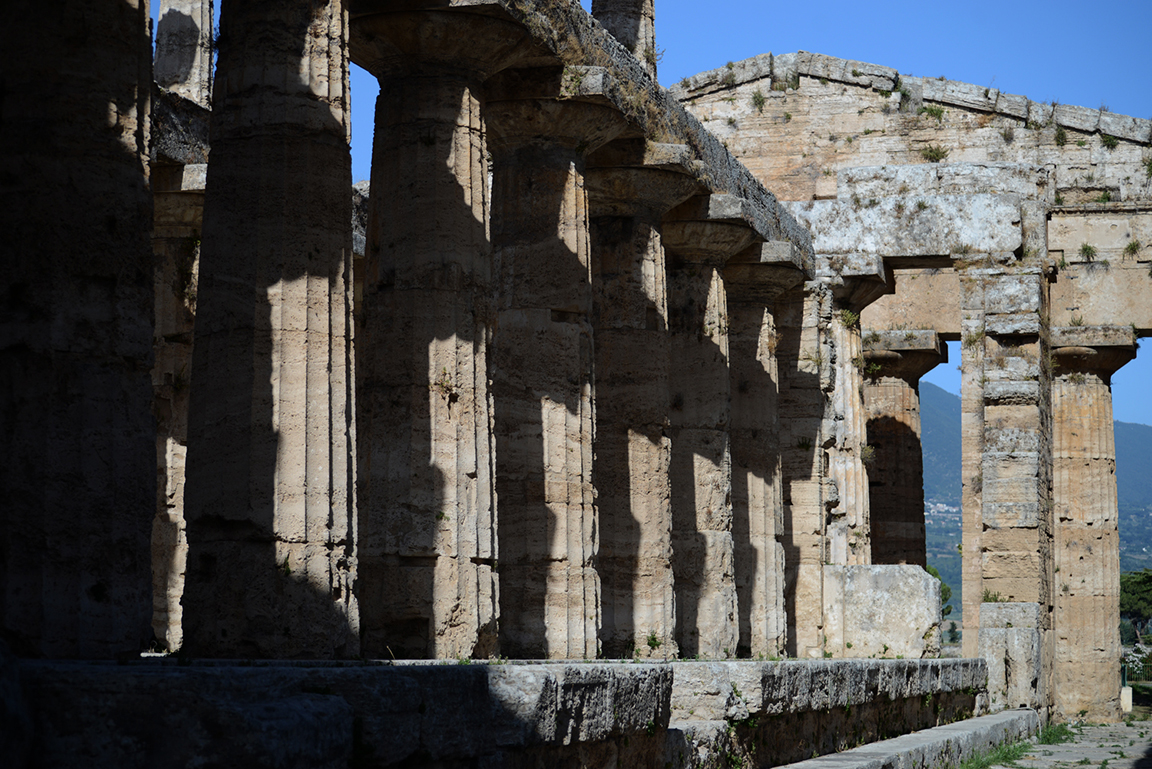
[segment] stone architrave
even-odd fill
[[[0,124],[0,214],[4,235],[0,296],[4,296],[0,336],[0,507],[0,634],[17,657],[106,658],[140,652],[149,642],[151,608],[149,534],[156,493],[155,435],[150,378],[153,316],[151,230],[152,207],[147,170],[152,57],[147,2],[125,1],[61,8],[25,1],[5,4],[5,43],[0,49],[4,112]]]
[[[564,71],[558,68],[503,72],[488,83],[487,123],[493,159],[492,234],[497,304],[491,363],[497,460],[497,492],[500,500],[501,652],[516,657],[584,658],[597,656],[600,625],[600,581],[596,569],[598,539],[593,481],[594,367],[591,266],[588,203],[584,182],[586,154],[614,138],[626,126],[622,114],[609,107],[576,99],[559,99]]]
[[[205,108],[211,108],[213,32],[213,0],[160,0],[155,35],[156,44],[154,75],[156,83]]]
[[[926,554],[919,385],[920,378],[938,364],[947,361],[947,348],[934,331],[884,331],[864,330],[865,348],[863,356],[865,380],[864,396],[867,413],[867,443],[874,453],[869,468],[872,559],[873,564],[913,564],[926,567]]]
[[[803,262],[797,250],[788,242],[771,242],[753,246],[730,262],[723,272],[728,293],[732,426],[730,432],[732,464],[732,494],[735,580],[738,599],[739,629],[738,654],[758,658],[783,656],[786,643],[787,617],[784,607],[784,572],[782,476],[781,470],[779,373],[776,353],[780,342],[775,320],[777,298],[804,280]]]
[[[349,657],[360,653],[354,586],[356,582],[351,288],[350,161],[348,144],[347,17],[343,3],[294,0],[275,5],[226,3],[221,20],[221,46],[212,123],[213,144],[206,192],[191,391],[185,500],[189,549],[184,597],[184,644],[191,654],[212,657]]]
[[[363,298],[363,325],[357,342],[359,475],[360,601],[364,651],[371,655],[444,658],[486,657],[496,653],[499,586],[497,574],[496,505],[488,350],[492,329],[492,252],[488,230],[489,206],[482,81],[509,61],[527,36],[522,27],[507,21],[469,13],[431,11],[360,16],[353,22],[357,59],[379,79]]]
[[[586,178],[591,216],[596,408],[593,471],[597,495],[600,547],[597,561],[602,589],[602,653],[609,657],[676,657],[670,502],[668,416],[670,348],[665,255],[661,237],[661,218],[666,212],[699,191],[699,181],[681,171],[658,165],[666,154],[686,159],[689,148],[679,145],[656,145],[646,153],[644,140],[621,140],[619,152],[613,144],[590,159]]]
[[[1135,356],[1135,337],[1130,327],[1081,326],[1052,329],[1052,350],[1056,365],[1052,386],[1054,546],[1055,657],[1053,671],[1053,706],[1059,717],[1114,721],[1120,718],[1119,556],[1117,491],[1115,473],[1115,447],[1110,382],[1112,374]]]
[[[734,557],[730,439],[729,320],[723,270],[727,260],[754,242],[757,233],[731,215],[743,202],[731,195],[704,195],[688,201],[667,214],[664,224],[664,244],[669,253],[669,321],[671,340],[670,404],[672,539],[677,615],[677,644],[682,655],[715,658],[733,657],[738,653],[739,629]]]

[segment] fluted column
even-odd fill
[[[662,145],[645,153],[643,140],[628,142],[632,157],[593,157],[586,177],[592,216],[593,329],[595,337],[595,369],[596,415],[593,468],[598,507],[600,548],[597,560],[603,595],[602,653],[609,657],[677,657],[672,566],[668,418],[669,337],[666,268],[660,225],[661,215],[699,190],[695,178],[672,170],[644,166],[645,154],[688,154],[686,147]]]
[[[0,220],[3,224],[3,268],[0,272],[0,457],[0,633],[16,656],[106,658],[140,651],[150,639],[149,528],[156,496],[155,427],[151,412],[152,321],[151,199],[148,192],[149,106],[151,91],[151,51],[147,3],[124,0],[63,8],[22,0],[5,4],[5,43],[0,49],[4,114],[0,121]]]
[[[186,504],[189,549],[184,604],[185,649],[196,655],[239,657],[355,657],[359,648],[355,595],[354,452],[352,428],[350,166],[347,111],[347,19],[343,3],[295,0],[276,5],[224,3],[212,123],[213,145],[206,193],[189,420]]]
[[[155,78],[156,83],[205,108],[211,107],[211,91],[213,35],[213,0],[159,0],[156,29]]]
[[[654,0],[593,0],[591,9],[594,17],[626,48],[644,65],[655,81],[657,74],[657,66],[660,55],[655,46]]]
[[[526,34],[518,25],[484,16],[457,12],[381,13],[356,19],[353,30],[357,56],[379,80],[363,300],[363,330],[357,346],[360,507],[360,600],[365,654],[416,657],[486,657],[496,652],[499,585],[497,574],[496,505],[488,349],[492,326],[492,254],[488,231],[489,201],[481,82],[508,61]]]
[[[947,361],[947,349],[933,331],[864,331],[863,363],[865,379],[864,397],[867,414],[867,443],[873,455],[869,467],[872,562],[878,564],[913,564],[926,567],[926,555],[919,383],[922,376],[938,364]]]
[[[1072,327],[1053,330],[1053,352],[1057,365],[1052,382],[1053,466],[1053,494],[1055,522],[1054,594],[1055,614],[1054,708],[1065,719],[1081,717],[1106,721],[1119,719],[1119,575],[1118,516],[1113,423],[1110,383],[1111,374],[1135,356],[1135,341],[1130,328],[1100,327]]]
[[[732,486],[730,440],[729,316],[722,268],[729,258],[750,245],[756,235],[747,225],[727,220],[724,208],[739,207],[740,201],[724,194],[696,197],[669,213],[664,225],[665,245],[671,255],[669,275],[669,309],[672,365],[670,419],[673,571],[675,576],[677,608],[677,641],[682,655],[721,659],[737,656],[739,633],[732,525]]]
[[[866,466],[871,450],[867,445],[866,420],[863,398],[863,369],[864,363],[858,311],[838,303],[832,314],[829,336],[834,352],[834,369],[835,385],[831,393],[830,408],[834,430],[827,434],[828,476],[837,489],[835,504],[829,505],[829,518],[826,525],[827,563],[835,565],[859,565],[872,563],[868,474]]]
[[[596,569],[598,539],[592,469],[594,415],[591,263],[587,194],[584,187],[585,155],[611,139],[624,127],[622,115],[607,107],[577,100],[558,100],[563,72],[556,70],[502,73],[490,83],[487,119],[493,158],[492,219],[497,307],[492,346],[492,372],[497,450],[497,490],[500,500],[501,648],[509,656],[564,658],[596,657],[600,624],[600,582]]]
[[[784,654],[788,621],[784,606],[783,498],[781,469],[779,367],[776,355],[780,340],[775,320],[776,302],[782,292],[798,285],[804,279],[803,264],[795,248],[788,242],[772,242],[751,247],[725,268],[725,281],[728,292],[732,424],[731,431],[733,527],[735,578],[738,599],[739,631],[738,651],[741,656],[772,657]]]

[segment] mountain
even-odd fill
[[[928,562],[936,567],[945,581],[953,588],[953,603],[959,610],[960,594],[960,556],[956,547],[961,539],[961,464],[960,397],[923,381],[920,386]],[[1114,426],[1117,461],[1116,472],[1119,504],[1120,564],[1122,572],[1152,567],[1152,472],[1148,471],[1149,459],[1152,455],[1152,426],[1115,421]]]

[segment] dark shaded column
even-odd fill
[[[657,66],[660,55],[655,46],[654,9],[654,0],[592,0],[592,14],[605,28],[611,34],[638,59],[642,62],[654,80],[657,75]]]
[[[596,568],[598,541],[592,473],[594,411],[591,267],[587,194],[584,187],[585,155],[615,137],[625,127],[623,115],[608,107],[575,99],[558,100],[563,72],[559,68],[502,73],[490,83],[487,118],[493,157],[492,226],[498,305],[492,344],[492,372],[497,452],[497,490],[500,500],[501,648],[509,656],[567,658],[596,657],[601,617],[599,579]]]
[[[339,657],[359,654],[355,596],[354,450],[352,433],[350,164],[347,115],[347,19],[342,3],[295,0],[274,6],[226,2],[222,9],[220,51],[212,124],[213,141],[206,192],[189,419],[186,508],[189,549],[184,602],[185,649],[196,655],[230,657]]]
[[[675,657],[669,468],[668,407],[669,348],[666,266],[660,228],[662,214],[700,190],[696,179],[674,169],[688,160],[688,148],[680,145],[648,145],[642,139],[611,144],[590,160],[587,178],[592,225],[593,325],[595,339],[596,411],[593,472],[597,496],[600,544],[597,562],[602,588],[602,653],[609,657]]]
[[[940,363],[947,361],[947,349],[934,331],[873,331],[865,330],[863,334],[864,401],[867,412],[867,444],[873,452],[868,469],[872,555],[874,564],[914,564],[926,567],[926,557],[919,382],[922,376]]]
[[[1135,357],[1136,340],[1130,327],[1083,326],[1053,329],[1052,345],[1056,368],[1052,379],[1053,491],[1055,526],[1053,707],[1062,719],[1085,718],[1110,722],[1120,719],[1119,554],[1114,429],[1110,375]]]
[[[454,12],[384,13],[355,20],[356,56],[379,80],[363,299],[364,325],[357,345],[360,482],[360,598],[364,651],[370,655],[412,657],[487,657],[497,651],[496,506],[488,348],[492,327],[492,254],[488,232],[489,207],[481,82],[510,59],[527,34],[520,26],[486,16]]]
[[[673,565],[677,604],[677,642],[682,655],[722,659],[736,656],[739,636],[732,527],[732,488],[730,442],[729,316],[722,268],[730,257],[749,246],[757,236],[741,219],[743,201],[731,195],[703,195],[686,202],[669,213],[664,223],[664,243],[669,252],[669,310],[672,364],[670,425]]]
[[[0,486],[0,634],[18,656],[103,658],[140,651],[148,642],[151,610],[149,535],[157,488],[151,382],[153,309],[150,234],[152,210],[147,167],[152,57],[147,4],[119,0],[65,10],[23,0],[5,4],[5,42],[0,51],[4,115],[0,121],[0,213],[4,234],[0,295]]]
[[[779,375],[776,354],[780,339],[775,323],[776,301],[783,292],[802,283],[805,273],[801,254],[791,243],[778,241],[753,246],[730,262],[724,272],[728,294],[732,416],[731,439],[734,555],[740,634],[738,649],[741,656],[776,657],[783,654],[786,642],[787,620],[784,604],[783,502],[781,469]]]

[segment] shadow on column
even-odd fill
[[[220,657],[322,658],[356,656],[359,642],[349,615],[338,607],[351,603],[353,479],[348,442],[351,428],[350,301],[351,278],[350,159],[344,125],[325,104],[307,108],[308,130],[288,131],[271,121],[262,133],[235,129],[235,119],[262,97],[226,84],[259,57],[270,81],[278,84],[277,64],[290,71],[304,58],[311,26],[317,21],[311,3],[304,0],[271,10],[224,3],[213,127],[214,142],[207,184],[190,410],[187,482],[188,568],[184,597],[185,647],[192,655]],[[272,114],[302,96],[268,95],[256,108]],[[280,49],[270,63],[261,56],[272,40]]]

